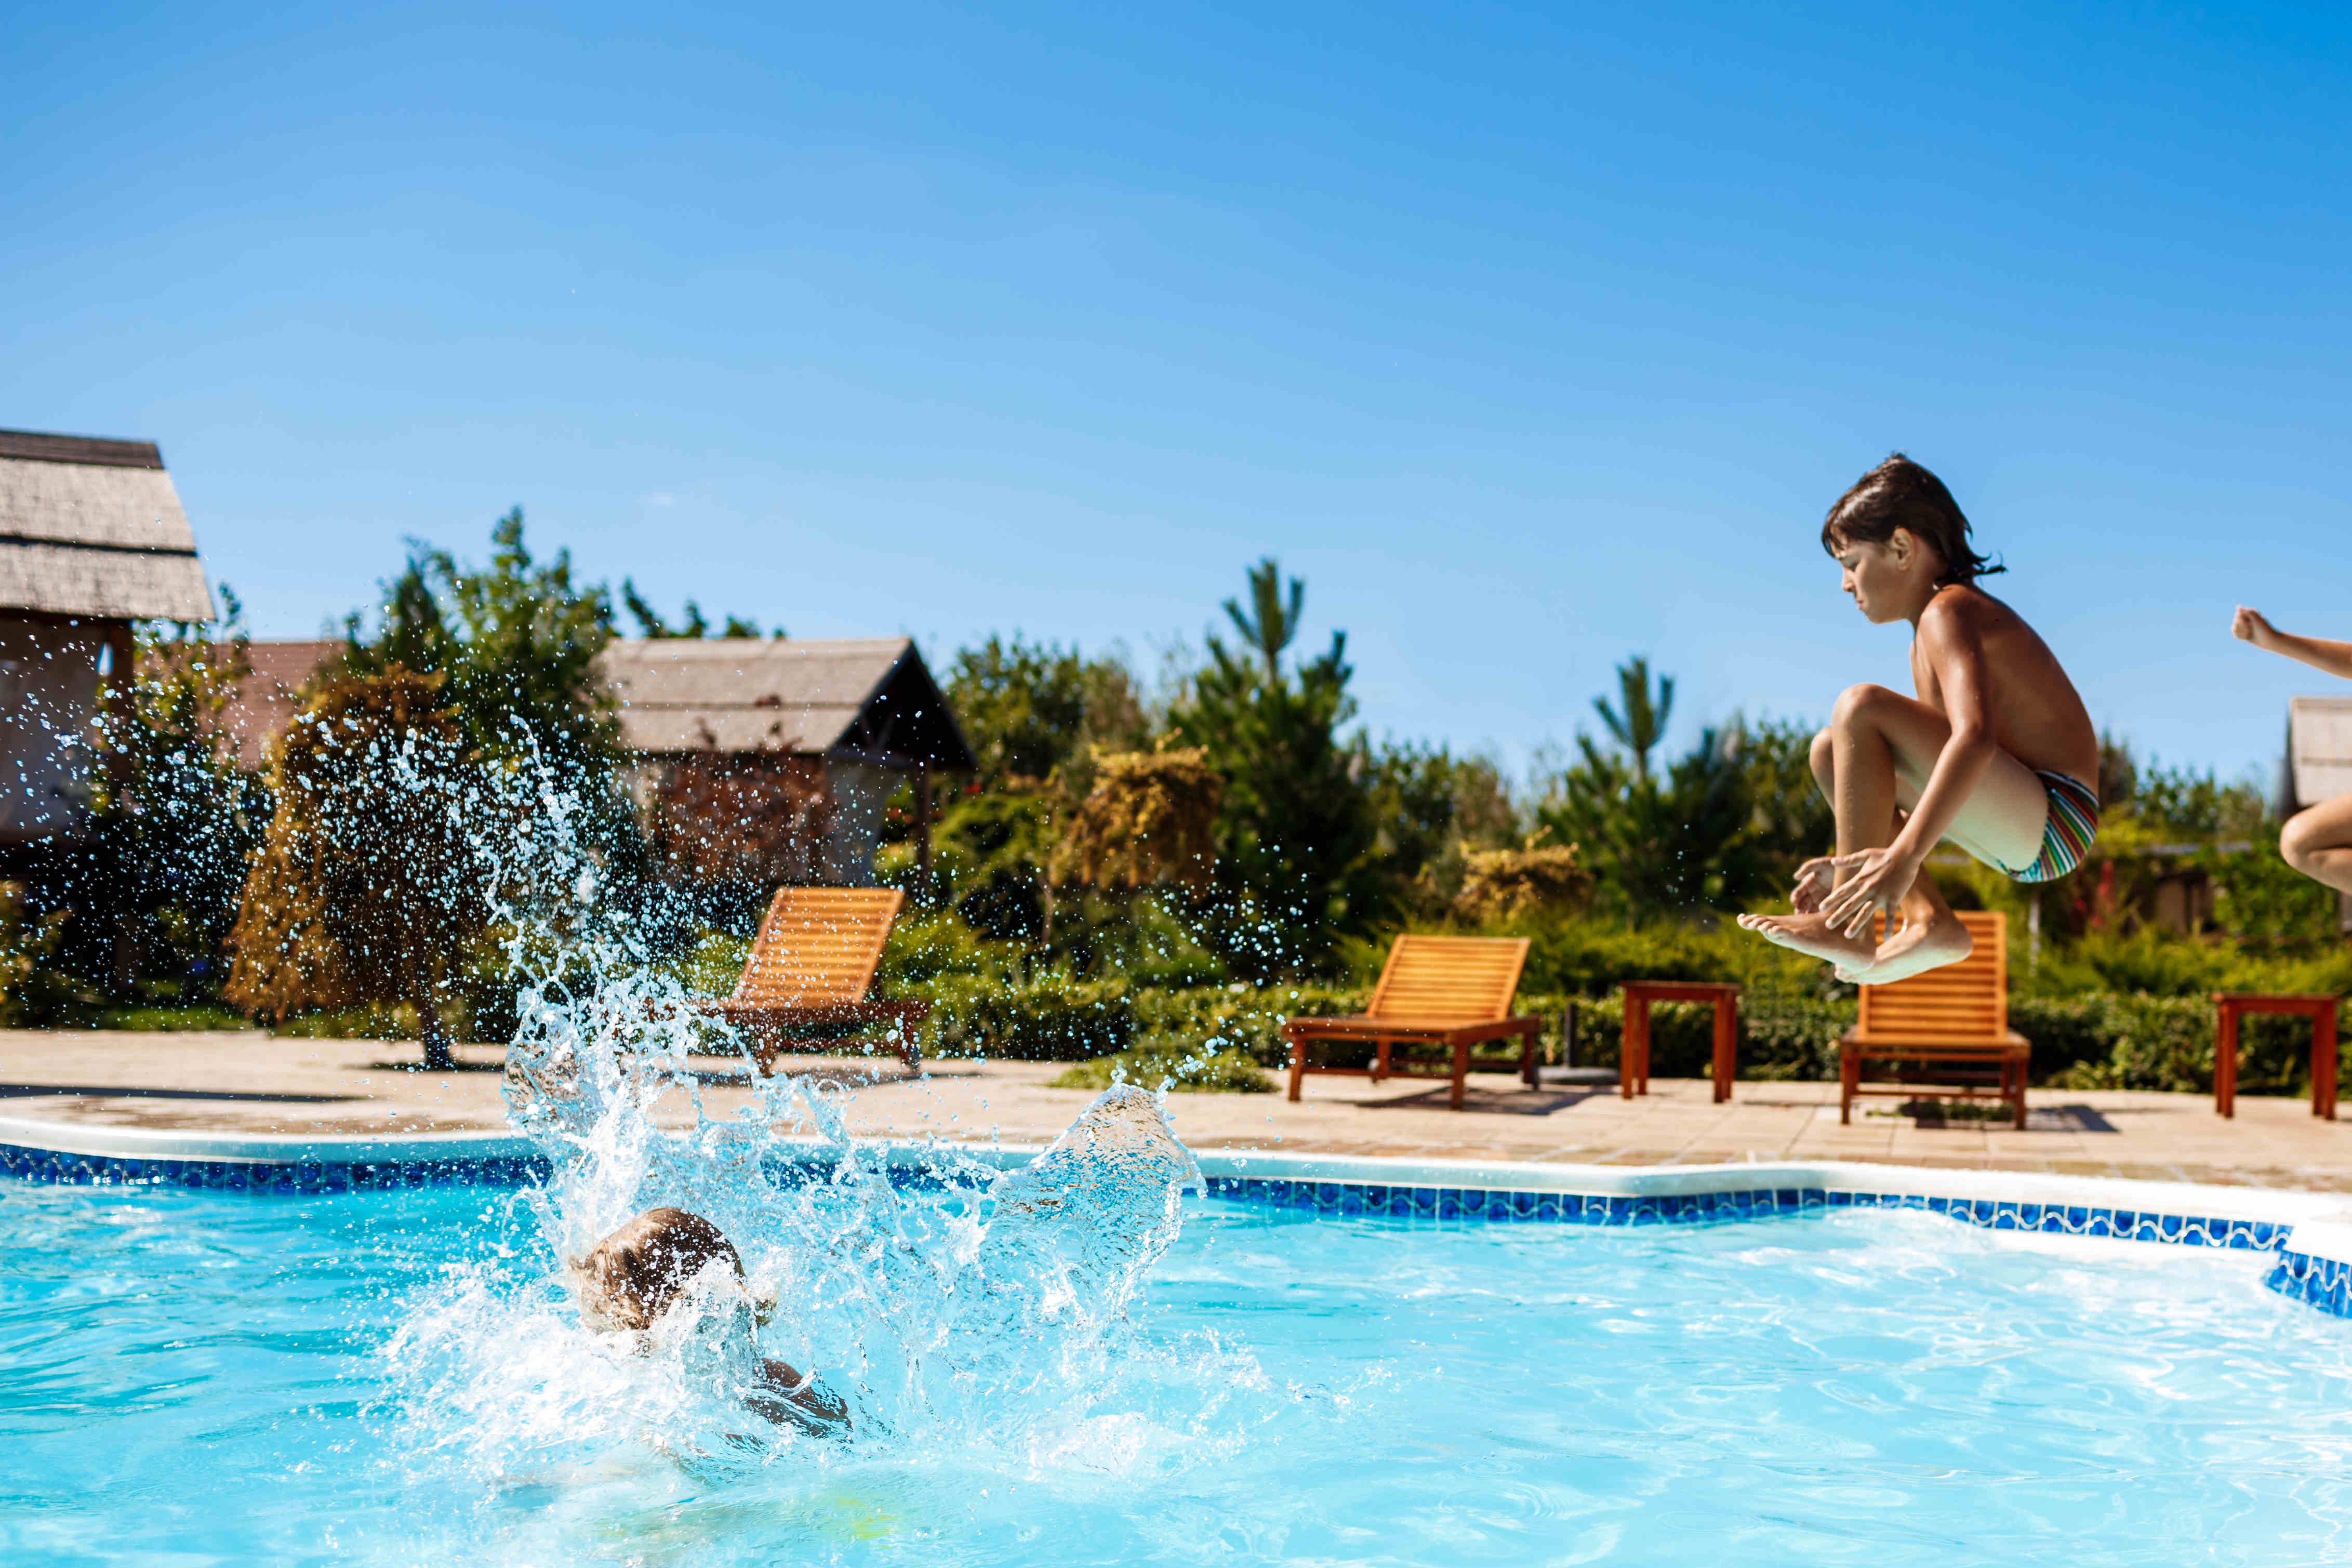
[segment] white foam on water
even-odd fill
[[[1102,1094],[1043,1155],[1001,1173],[949,1145],[935,1146],[916,1182],[893,1181],[880,1151],[848,1137],[845,1091],[794,1077],[754,1078],[753,1100],[730,1118],[708,1111],[688,1055],[716,1028],[593,898],[597,868],[575,845],[571,804],[545,789],[521,811],[510,798],[483,816],[509,828],[483,845],[481,874],[499,891],[516,968],[529,976],[507,1061],[510,1121],[551,1162],[549,1183],[519,1196],[508,1237],[420,1295],[383,1352],[388,1394],[380,1406],[408,1467],[454,1468],[479,1478],[490,1495],[580,1488],[625,1510],[674,1497],[680,1476],[713,1482],[771,1474],[802,1498],[813,1475],[931,1468],[1081,1485],[1167,1473],[1230,1454],[1265,1401],[1286,1403],[1246,1354],[1205,1333],[1173,1342],[1140,1332],[1135,1315],[1146,1275],[1179,1233],[1185,1194],[1202,1190],[1201,1170],[1171,1131],[1160,1095],[1121,1083]],[[649,1334],[601,1333],[583,1325],[562,1265],[635,1214],[659,1204],[711,1218],[741,1253],[752,1297],[776,1300],[772,1321],[757,1326],[741,1292],[712,1273]],[[765,1356],[814,1375],[849,1407],[850,1436],[833,1441],[759,1417],[745,1401]],[[691,1107],[691,1126],[657,1126],[656,1105]]]

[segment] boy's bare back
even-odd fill
[[[2099,751],[2095,728],[2080,696],[2048,646],[2013,609],[1970,584],[1942,587],[1921,615],[1909,656],[1919,701],[1949,718],[1950,712],[1931,654],[1937,646],[1972,642],[1980,649],[1987,711],[1998,748],[2032,770],[2063,773],[2097,788]]]

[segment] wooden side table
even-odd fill
[[[1712,1073],[1715,1102],[1720,1103],[1731,1098],[1740,986],[1734,984],[1656,981],[1622,981],[1623,1016],[1620,1073],[1621,1096],[1626,1100],[1648,1092],[1650,1056],[1650,1005],[1656,1002],[1702,1002],[1713,1004],[1714,1030]]]
[[[2214,1074],[2216,1109],[2218,1115],[2233,1119],[2241,1016],[2251,1014],[2278,1014],[2308,1016],[2312,1024],[2312,1115],[2332,1121],[2336,1119],[2337,1064],[2337,994],[2216,994],[2218,1012]]]

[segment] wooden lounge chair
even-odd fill
[[[1858,1026],[1840,1041],[1842,1123],[1850,1123],[1853,1102],[1863,1095],[1997,1100],[2011,1106],[2019,1130],[2026,1123],[2025,1088],[2031,1044],[2008,1026],[2005,916],[1996,911],[1962,911],[1957,915],[1973,940],[1969,958],[1886,985],[1862,985]],[[1886,1076],[1864,1082],[1864,1070],[1874,1068]]]
[[[1450,1108],[1462,1110],[1471,1047],[1477,1043],[1517,1036],[1521,1037],[1521,1077],[1530,1088],[1536,1085],[1535,1045],[1543,1020],[1534,1016],[1511,1016],[1510,1007],[1529,946],[1528,939],[1492,939],[1407,934],[1396,940],[1365,1014],[1350,1017],[1291,1017],[1283,1026],[1290,1050],[1289,1100],[1299,1100],[1303,1078],[1307,1072],[1367,1077],[1377,1082],[1388,1078],[1450,1079]],[[1307,1065],[1307,1047],[1316,1040],[1373,1041],[1376,1054],[1370,1068],[1348,1068]],[[1451,1049],[1449,1070],[1402,1068],[1392,1066],[1393,1045],[1437,1045]]]
[[[760,1073],[769,1073],[782,1052],[836,1052],[879,1046],[901,1056],[910,1070],[919,1068],[916,1027],[931,1009],[930,1002],[873,1000],[867,996],[884,944],[904,899],[903,891],[888,889],[787,887],[779,889],[766,912],[737,988],[729,998],[699,1005],[699,1010],[719,1016],[746,1035]],[[887,1023],[889,1037],[869,1041],[835,1037],[796,1037],[799,1031]]]

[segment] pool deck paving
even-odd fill
[[[1715,1104],[1706,1080],[1653,1079],[1650,1095],[1625,1101],[1612,1083],[1527,1089],[1507,1075],[1474,1075],[1465,1110],[1448,1110],[1444,1082],[1309,1077],[1299,1104],[1276,1094],[1171,1096],[1177,1131],[1195,1149],[1640,1166],[1830,1160],[2352,1193],[2352,1125],[2314,1119],[2305,1100],[2241,1096],[2234,1121],[2215,1115],[2210,1097],[2131,1091],[2034,1090],[2024,1131],[1998,1121],[1924,1125],[1884,1099],[1857,1105],[1853,1125],[1840,1125],[1835,1084],[1741,1081],[1729,1103]],[[63,1124],[243,1134],[331,1136],[505,1130],[500,1047],[459,1047],[462,1071],[433,1074],[413,1068],[420,1049],[403,1042],[280,1038],[256,1032],[175,1033],[0,1030],[0,1116]],[[850,1130],[857,1136],[1034,1144],[1051,1141],[1093,1097],[1089,1091],[1047,1088],[1060,1064],[941,1059],[913,1079],[895,1062],[789,1058],[781,1069],[843,1093]],[[695,1058],[706,1114],[731,1118],[754,1099],[742,1066],[721,1058]],[[690,1124],[693,1111],[682,1094],[656,1114],[669,1125]]]

